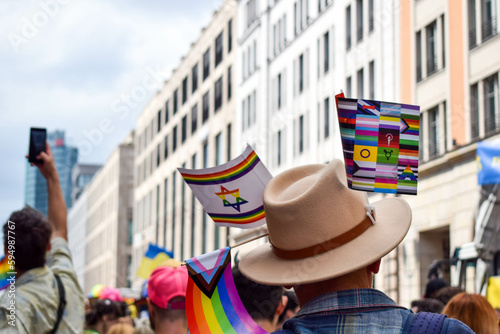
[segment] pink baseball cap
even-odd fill
[[[172,267],[161,266],[155,269],[150,276],[148,283],[148,297],[157,306],[164,309],[178,309],[185,308],[185,302],[175,303],[169,303],[174,297],[184,297],[185,299],[188,280],[188,274],[186,266]]]

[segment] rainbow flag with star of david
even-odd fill
[[[343,149],[348,186],[352,189],[366,191],[399,194],[417,195],[419,150],[420,106],[370,100],[345,98],[341,93],[336,98],[341,138]]]
[[[226,163],[212,168],[198,169],[192,169],[178,168],[184,180],[189,186],[207,213],[217,225],[229,227],[252,228],[265,224],[265,215],[262,197],[265,186],[273,177],[251,147],[248,145],[241,155]]]

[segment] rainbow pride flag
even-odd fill
[[[12,276],[7,273],[13,271],[9,269],[8,258],[9,257],[5,256],[0,260],[0,290],[4,290],[4,289],[8,288],[9,284],[8,278]]]
[[[222,333],[241,334],[264,334],[268,332],[261,328],[251,317],[246,310],[237,292],[232,274],[231,264],[230,246],[222,249],[193,258],[186,261],[189,277],[186,295],[186,312],[190,333],[195,334]]]
[[[192,169],[178,168],[184,180],[193,191],[195,196],[200,202],[205,210],[215,223],[220,226],[244,228],[252,228],[265,224],[265,216],[262,196],[266,184],[271,180],[272,176],[251,147],[249,145],[240,156],[222,165],[210,168],[196,170]]]
[[[137,272],[137,276],[142,278],[149,279],[150,275],[155,269],[161,265],[170,265],[168,261],[172,260],[173,256],[173,253],[163,248],[153,244],[149,244],[148,249],[145,255],[142,259],[139,268]],[[180,266],[180,263],[176,264]]]

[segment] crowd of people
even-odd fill
[[[266,331],[280,334],[301,333],[472,333],[499,334],[498,314],[483,296],[464,292],[440,279],[430,280],[422,300],[413,301],[411,310],[397,304],[384,293],[373,288],[373,277],[379,270],[382,257],[400,244],[411,224],[411,209],[405,200],[396,197],[369,204],[364,193],[347,188],[343,163],[337,159],[328,164],[309,165],[293,168],[273,178],[266,187],[263,197],[270,242],[251,251],[233,267],[233,275],[238,294],[251,317]],[[186,267],[161,266],[154,270],[148,281],[147,317],[133,318],[127,303],[107,298],[86,300],[77,280],[72,264],[67,237],[66,208],[49,144],[38,158],[44,162],[36,165],[47,181],[48,199],[48,219],[30,207],[12,213],[10,221],[15,222],[16,240],[15,267],[16,276],[15,297],[4,293],[0,298],[0,333],[62,333],[113,334],[189,333],[185,301],[188,278]],[[4,225],[4,245],[7,250],[9,223]]]

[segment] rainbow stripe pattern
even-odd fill
[[[234,159],[222,165],[210,168],[200,169],[192,169],[178,168],[184,180],[189,186],[207,213],[217,225],[229,227],[252,228],[265,224],[265,216],[262,198],[265,186],[271,180],[272,176],[253,149],[248,145],[244,152]]]
[[[12,271],[13,270],[10,270],[8,262],[8,258],[9,257],[5,256],[0,260],[0,290],[3,290],[9,287],[9,282],[7,279],[13,276],[8,273]]]
[[[269,332],[262,329],[249,315],[240,299],[233,279],[230,261],[230,248],[227,247],[186,261],[189,277],[186,295],[186,312],[190,333],[195,334],[222,333],[239,334],[264,334]]]
[[[338,114],[348,185],[351,189],[374,192],[408,194],[417,195],[420,119],[420,108],[417,106],[361,99],[346,99],[342,93],[336,96]]]

